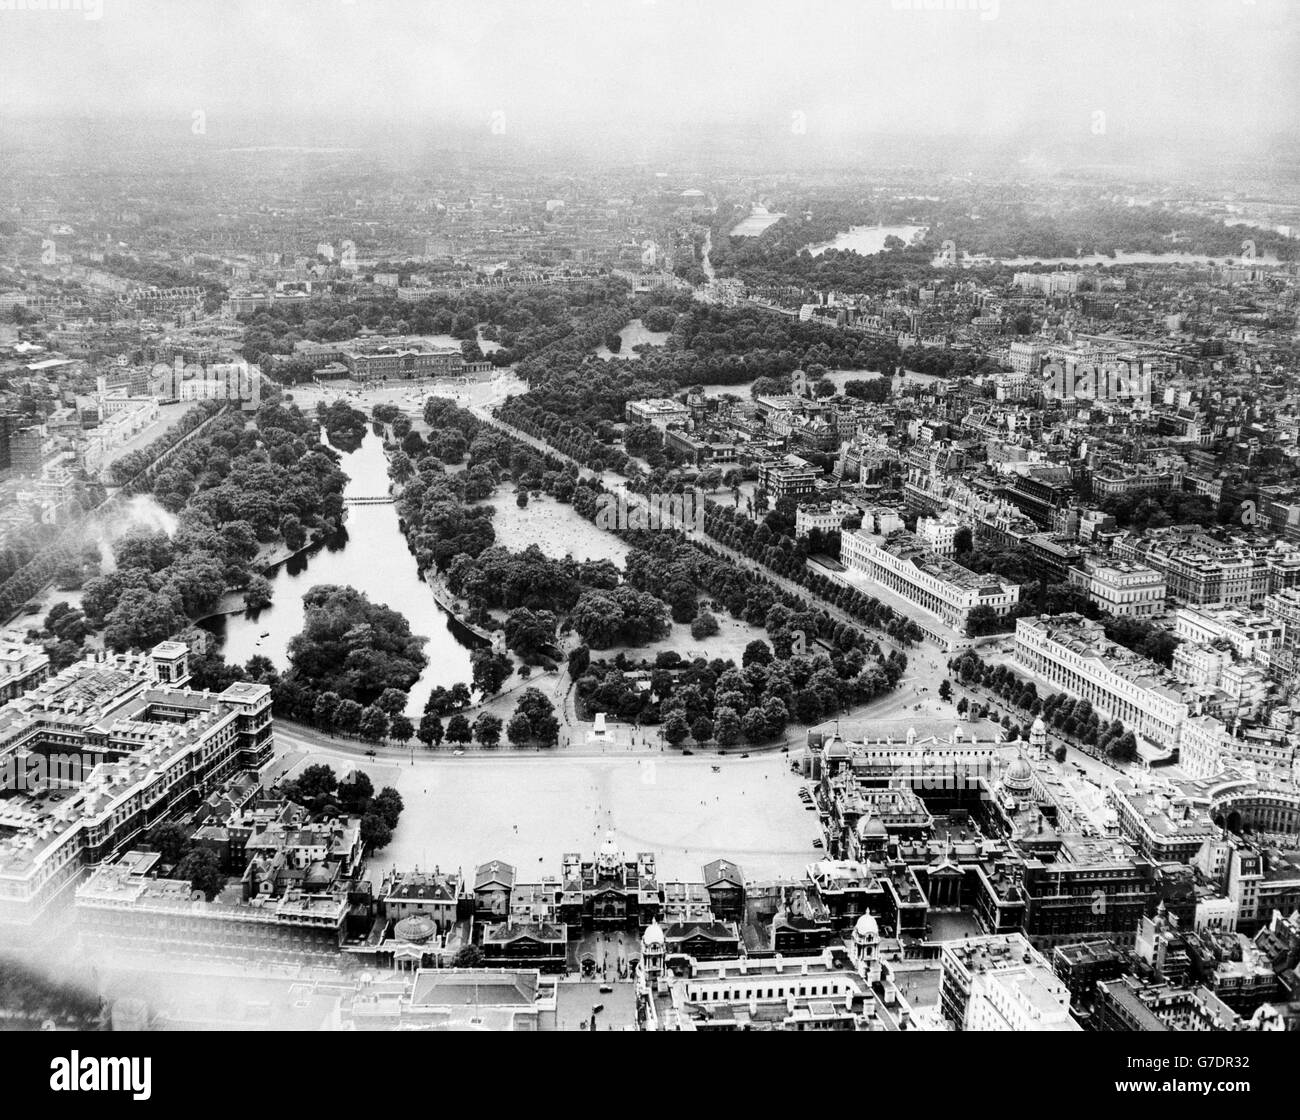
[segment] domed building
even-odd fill
[[[1034,772],[1032,766],[1022,753],[1017,753],[997,784],[996,793],[999,800],[1010,810],[1015,810],[1033,803]]]
[[[394,937],[401,942],[420,945],[428,943],[437,933],[437,925],[432,919],[421,915],[414,915],[398,920],[393,929]]]
[[[426,915],[412,914],[397,921],[393,927],[393,939],[390,945],[394,968],[400,970],[413,970],[422,968],[436,961],[438,950],[438,927],[436,922]]]
[[[873,812],[859,819],[857,826],[857,833],[860,851],[864,856],[884,853],[888,843],[888,834],[885,824],[878,813]]]
[[[1004,787],[1014,792],[1027,795],[1032,792],[1033,778],[1032,766],[1023,755],[1017,755],[1002,778]]]
[[[613,876],[617,874],[622,863],[622,854],[611,830],[607,832],[597,854],[597,866],[600,874]]]
[[[820,765],[813,767],[813,777],[820,777],[823,768],[828,775],[835,775],[848,765],[851,759],[851,752],[849,746],[841,736],[834,734],[825,741],[819,756]]]

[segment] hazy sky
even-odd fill
[[[729,126],[751,133],[908,132],[1083,140],[1101,124],[1113,136],[1154,136],[1206,144],[1294,133],[1300,96],[1300,5],[1287,0],[543,0],[0,0],[0,108],[5,113],[147,114],[185,126],[201,110],[214,134],[242,119],[340,118],[421,125],[432,121],[488,130],[493,120],[519,136],[561,133],[596,145],[611,131],[656,131]],[[42,4],[85,11],[22,11]]]

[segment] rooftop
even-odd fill
[[[491,969],[421,969],[417,974],[411,997],[412,1007],[428,1007],[474,1005],[523,1007],[532,1008],[538,1000],[539,975],[532,971],[506,971]]]
[[[952,560],[928,549],[918,537],[905,531],[897,531],[887,536],[879,548],[901,560],[909,562],[922,571],[954,586],[970,590],[982,590],[999,592],[1014,586],[991,574],[977,574]],[[859,529],[859,534],[870,536]]]

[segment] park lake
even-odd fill
[[[422,581],[401,529],[396,508],[393,504],[349,505],[345,531],[277,565],[268,575],[275,598],[272,605],[259,611],[219,615],[205,621],[204,625],[221,643],[221,652],[227,662],[242,665],[255,655],[267,656],[281,672],[289,666],[288,649],[291,640],[302,631],[304,619],[303,594],[316,585],[349,585],[366,594],[372,602],[385,604],[407,618],[413,633],[428,638],[424,651],[429,662],[411,690],[408,714],[417,719],[432,688],[470,680],[470,652],[476,642],[472,635],[436,603],[429,587]],[[342,454],[341,468],[349,475],[344,500],[387,495],[389,482],[382,439],[369,430],[358,450]]]

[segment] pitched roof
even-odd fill
[[[532,1007],[536,1001],[539,980],[537,972],[488,969],[471,969],[427,970],[423,969],[418,972],[411,998],[412,1007],[483,1005]]]
[[[703,867],[705,882],[708,887],[719,885],[729,884],[739,887],[744,887],[743,873],[737,865],[724,859],[718,859],[710,862]]]
[[[475,884],[475,891],[495,884],[509,889],[514,887],[516,873],[514,867],[503,861],[495,860],[480,866],[476,869]]]

